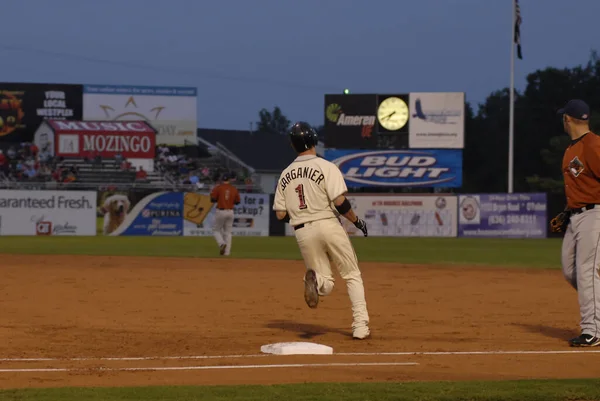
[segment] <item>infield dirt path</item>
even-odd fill
[[[344,281],[338,278],[332,295],[323,299],[316,310],[307,309],[303,299],[303,263],[295,261],[215,259],[2,255],[0,289],[0,388],[28,387],[187,384],[256,384],[316,381],[373,381],[592,377],[600,376],[600,354],[593,352],[572,353],[565,340],[578,334],[578,311],[576,293],[563,281],[560,271],[471,267],[406,266],[399,264],[361,263],[371,321],[372,338],[365,341],[351,340],[351,312]],[[260,345],[290,341],[310,341],[334,347],[335,356],[260,356]],[[532,354],[514,353],[498,354],[494,351],[538,351]],[[208,355],[212,358],[171,358]],[[405,352],[410,355],[373,355]],[[301,364],[321,366],[279,366]],[[458,355],[447,351],[466,351]]]

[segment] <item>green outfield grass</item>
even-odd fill
[[[193,401],[197,400],[260,401],[276,400],[297,401],[321,400],[326,401],[347,401],[436,400],[486,400],[519,401],[600,400],[600,380],[545,380],[523,381],[473,382],[426,382],[406,383],[332,384],[313,384],[262,386],[150,387],[122,388],[74,388],[52,389],[32,389],[0,391],[0,399],[20,401],[80,401],[84,400],[103,401]]]
[[[391,262],[417,264],[473,264],[529,267],[556,268],[560,266],[560,241],[556,239],[530,239],[518,240],[496,239],[434,238],[394,238],[368,237],[370,238],[352,238],[360,261]],[[0,237],[0,253],[37,254],[117,255],[136,256],[197,257],[218,257],[218,250],[212,237],[112,237],[99,236],[95,237]],[[301,259],[294,237],[234,237],[231,258],[296,259]]]

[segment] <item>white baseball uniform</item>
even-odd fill
[[[341,224],[334,209],[333,200],[347,192],[347,188],[341,172],[337,166],[322,158],[312,155],[298,156],[282,173],[278,181],[274,200],[273,211],[287,211],[291,226],[295,228],[295,236],[306,266],[316,272],[319,296],[328,295],[333,290],[334,282],[330,262],[334,264],[342,277],[346,282],[353,313],[353,331],[368,327],[369,317],[366,304],[364,286],[356,254],[348,235]]]

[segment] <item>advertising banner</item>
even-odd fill
[[[522,194],[486,194],[460,195],[458,200],[459,206],[459,217],[458,236],[463,237],[491,237],[514,238],[547,238],[547,198],[545,193],[524,193]]]
[[[197,92],[195,88],[130,86],[85,85],[83,89],[83,116],[85,120],[118,121],[125,121],[142,120],[148,122],[157,131],[157,143],[176,146],[192,143],[197,144]]]
[[[215,211],[214,204],[210,202],[210,194],[187,192],[156,192],[136,190],[127,191],[107,191],[98,193],[98,232],[102,235],[159,236],[213,236],[212,228],[214,221]],[[241,194],[241,203],[234,208],[233,236],[269,236],[269,196],[265,194]]]
[[[31,142],[35,131],[44,119],[55,119],[82,120],[82,113],[83,85],[51,84],[15,83],[0,83],[0,141],[9,142]]]
[[[409,148],[455,148],[462,149],[464,145],[464,134],[465,122],[464,118],[465,104],[465,95],[461,92],[453,93],[410,93],[410,113],[411,117],[409,127]]]
[[[368,230],[369,236],[414,237],[457,237],[457,197],[452,195],[348,195],[347,197],[357,215],[365,220]],[[363,236],[362,232],[358,230],[345,217],[340,217],[343,226],[350,236]],[[293,229],[287,223],[286,235],[293,235]]]
[[[325,123],[325,148],[332,148],[349,149],[372,148],[376,148],[376,144],[377,138],[375,134],[376,129],[377,95],[359,94],[361,95],[325,95],[325,107],[324,111]]]
[[[232,231],[232,236],[268,236],[270,215],[269,194],[260,194],[240,193],[241,203],[234,208],[234,219]],[[184,227],[184,236],[213,236],[212,228],[215,216],[215,210],[208,194],[187,193],[185,198]]]
[[[92,191],[35,191],[13,190],[0,190],[0,235],[19,235],[27,236],[42,235],[89,236],[96,235],[96,192]]]
[[[392,150],[380,151],[372,150],[368,151],[362,150],[337,150],[325,149],[324,157],[338,166],[342,172],[348,187],[367,187],[371,186],[386,187],[442,187],[446,188],[462,186],[462,150],[451,149],[414,151],[410,150]]]
[[[98,206],[98,227],[102,235],[117,236],[181,236],[183,232],[183,206],[184,192],[156,192],[147,194],[132,191],[130,192],[99,192]]]
[[[105,158],[114,158],[118,153],[127,159],[153,159],[155,154],[156,140],[155,130],[148,124],[142,121],[99,122],[95,121],[58,121],[50,120],[42,123],[35,134],[34,143],[43,151],[47,149],[53,155],[65,157],[86,157],[91,159],[98,155]]]

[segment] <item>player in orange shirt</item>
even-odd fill
[[[219,246],[221,255],[229,256],[231,250],[232,234],[232,229],[234,218],[234,206],[241,202],[240,195],[236,187],[230,184],[228,175],[224,175],[221,184],[214,187],[210,194],[211,202],[216,203],[215,221],[213,227],[213,234]]]
[[[567,204],[565,211],[559,215],[564,217],[559,227],[553,222],[553,231],[565,231],[562,249],[562,267],[565,278],[577,291],[581,318],[581,335],[568,341],[570,345],[576,347],[589,347],[600,346],[600,141],[600,137],[589,130],[590,107],[583,101],[576,99],[570,101],[559,112],[562,116],[564,129],[572,141],[565,151],[562,166]]]

